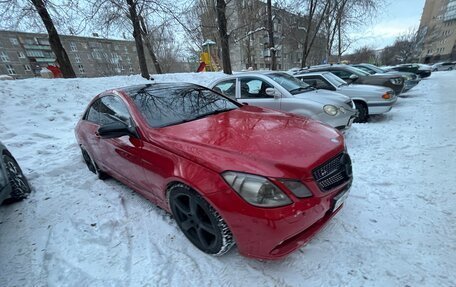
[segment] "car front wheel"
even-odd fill
[[[181,184],[176,184],[168,192],[169,203],[173,215],[179,227],[187,238],[198,248],[204,252],[215,256],[219,256],[224,254],[229,251],[234,244],[234,240],[231,232],[224,220],[210,204],[196,192],[190,188]]]
[[[367,105],[361,102],[355,101],[355,107],[358,112],[358,116],[355,118],[354,122],[360,123],[364,123],[367,122],[368,116],[368,110]]]
[[[31,189],[29,184],[26,178],[23,174],[21,169],[16,161],[13,157],[8,154],[3,154],[2,158],[6,169],[10,185],[12,190],[10,196],[9,201],[18,201],[23,199],[27,197],[31,193]]]

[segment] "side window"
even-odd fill
[[[270,96],[266,94],[266,89],[269,88],[273,88],[270,84],[263,80],[255,78],[241,78],[240,80],[241,94],[241,98],[253,99],[264,98],[273,98],[273,96]]]
[[[314,87],[318,89],[334,90],[334,87],[330,85],[327,81],[318,77],[314,77],[316,78],[302,78],[300,79],[309,85]]]
[[[121,121],[129,124],[130,115],[126,106],[124,102],[120,98],[113,96],[109,95],[101,98],[99,103],[98,108],[100,115],[100,119],[99,121],[101,125],[111,123],[118,121]]]
[[[99,114],[98,107],[100,100],[97,100],[92,104],[86,113],[84,117],[84,121],[85,120],[99,124]]]
[[[224,81],[216,85],[213,89],[215,91],[221,93],[226,96],[231,98],[235,100],[236,98],[235,94],[236,90],[236,79],[231,79],[233,80]]]
[[[346,71],[340,70],[331,70],[330,72],[343,79],[349,79],[349,77],[353,74],[351,73]]]

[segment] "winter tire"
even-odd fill
[[[13,157],[8,154],[3,154],[2,159],[4,163],[11,188],[10,198],[6,200],[10,202],[19,201],[24,199],[31,193],[31,189],[29,184],[21,169],[16,161]]]
[[[354,121],[354,122],[359,123],[363,123],[367,122],[368,116],[368,109],[365,103],[355,101],[355,107],[358,112],[358,114]]]
[[[99,179],[103,180],[109,177],[106,173],[101,170],[95,162],[90,156],[86,150],[82,147],[81,146],[81,151],[85,162],[89,170],[96,174]]]
[[[168,192],[169,203],[173,215],[179,227],[187,238],[198,248],[204,252],[215,256],[219,256],[224,254],[229,251],[234,244],[234,240],[231,232],[223,219],[214,208],[195,191],[184,185],[179,184],[172,186]]]

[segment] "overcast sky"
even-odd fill
[[[353,36],[360,39],[355,43],[354,42],[352,49],[366,45],[371,46],[376,49],[380,49],[393,43],[395,38],[412,28],[418,28],[421,16],[424,6],[425,0],[388,0],[386,4],[381,9],[375,19],[372,19],[372,24],[368,25],[365,29],[361,29],[353,33]]]

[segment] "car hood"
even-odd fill
[[[149,140],[172,152],[211,169],[219,173],[227,170],[238,171],[266,176],[285,178],[302,178],[311,177],[311,169],[344,150],[344,140],[342,134],[336,130],[319,122],[307,118],[252,106],[244,106],[238,109],[185,123],[158,129],[151,130]]]
[[[317,102],[323,105],[330,104],[336,105],[338,106],[346,104],[351,101],[349,97],[339,93],[320,89],[315,90],[303,93],[293,95],[294,97],[306,99],[316,102]]]

